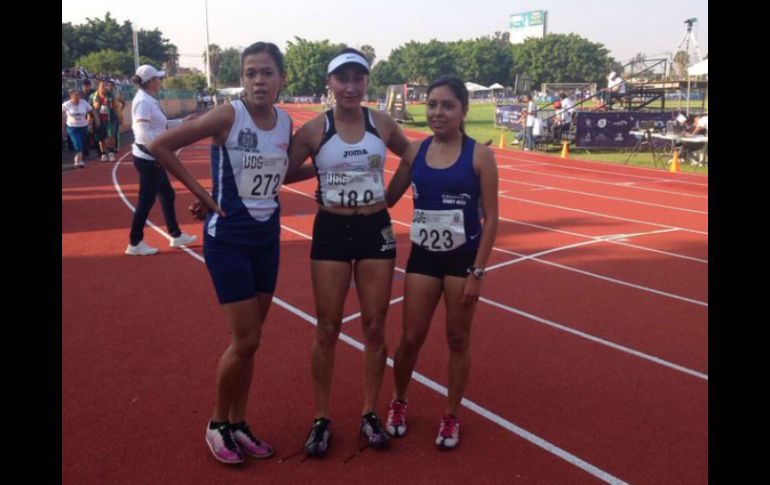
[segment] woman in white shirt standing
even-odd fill
[[[535,103],[529,95],[525,95],[525,100],[527,104],[526,108],[522,111],[522,116],[525,127],[525,144],[524,151],[534,151],[535,148],[534,133],[533,134],[535,124],[537,107]]]
[[[69,92],[70,99],[62,104],[63,122],[63,132],[66,124],[66,132],[72,142],[76,152],[74,163],[74,167],[84,168],[83,151],[84,144],[87,140],[89,122],[86,116],[94,110],[85,100],[81,99],[80,92],[76,89],[71,89]]]
[[[165,71],[159,71],[149,65],[141,65],[132,80],[139,88],[132,102],[132,127],[135,139],[132,149],[134,164],[140,176],[139,198],[133,218],[129,244],[124,254],[129,255],[149,255],[157,253],[159,249],[148,246],[143,240],[143,229],[150,211],[157,197],[159,197],[168,231],[171,236],[170,247],[180,247],[194,242],[198,237],[181,232],[176,219],[174,202],[175,194],[165,170],[148,150],[147,145],[167,129],[182,123],[181,119],[168,120],[162,111],[156,96],[160,90]]]

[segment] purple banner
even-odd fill
[[[522,128],[520,124],[521,114],[525,107],[523,104],[515,104],[511,105],[500,105],[496,106],[495,115],[495,127],[503,127],[520,132]]]
[[[575,118],[576,128],[574,145],[579,148],[619,148],[634,147],[637,142],[637,138],[629,133],[632,130],[649,129],[662,132],[666,127],[666,122],[675,119],[679,112],[652,113],[648,112],[591,112],[579,111]]]

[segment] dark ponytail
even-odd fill
[[[131,77],[131,82],[135,84],[140,88],[146,91],[146,87],[149,82],[149,81],[146,83],[142,83],[142,80],[140,76],[136,75],[135,75]]]

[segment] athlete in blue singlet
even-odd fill
[[[159,162],[181,181],[200,200],[199,212],[207,213],[204,228],[204,255],[218,298],[230,325],[232,341],[220,359],[217,375],[215,408],[206,430],[206,443],[216,459],[224,463],[240,463],[245,455],[265,459],[273,454],[273,447],[255,437],[244,420],[254,363],[254,355],[259,345],[262,325],[267,315],[275,288],[279,261],[280,209],[278,194],[281,185],[294,170],[289,164],[287,151],[291,141],[292,123],[287,114],[273,106],[285,77],[283,56],[274,44],[258,42],[245,49],[241,56],[243,97],[229,104],[217,107],[200,118],[164,133],[151,144],[150,150]],[[211,150],[213,189],[211,194],[199,184],[174,155],[174,151],[208,137],[212,138]]]
[[[386,428],[393,436],[402,436],[406,431],[406,391],[418,358],[419,351],[426,338],[432,317],[442,293],[445,299],[447,341],[449,346],[448,395],[435,444],[443,449],[453,449],[459,442],[460,423],[457,412],[468,378],[470,367],[469,343],[471,323],[488,259],[495,241],[498,219],[498,180],[496,163],[492,152],[487,146],[477,143],[464,133],[463,121],[468,111],[468,91],[460,79],[444,76],[428,86],[427,121],[434,135],[420,142],[412,142],[387,189],[387,204],[392,207],[412,183],[414,207],[410,236],[412,249],[407,263],[402,337],[394,358],[395,393],[390,405]]]

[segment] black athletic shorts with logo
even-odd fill
[[[358,214],[346,215],[335,214],[324,210],[319,210],[314,221],[311,251],[311,260],[350,261],[368,259],[396,259],[396,239],[392,229],[391,221],[387,208],[383,210],[369,215],[362,215]]]
[[[445,276],[467,277],[469,268],[473,266],[477,253],[477,249],[463,251],[459,252],[455,251],[443,252],[431,251],[427,250],[412,242],[411,252],[406,267],[406,273],[417,273],[441,279]]]

